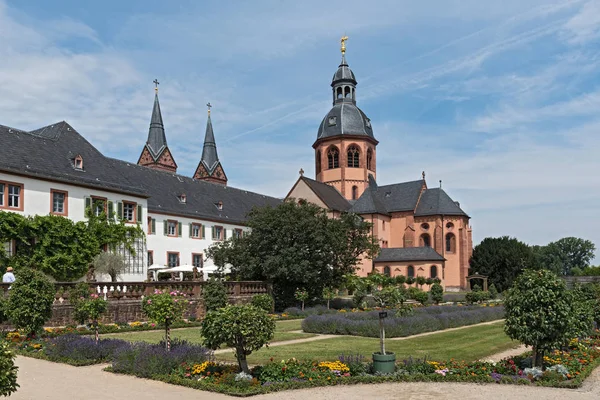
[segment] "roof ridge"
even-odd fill
[[[420,182],[423,182],[423,179],[418,179],[418,180],[402,182],[395,183],[383,185],[378,185],[378,187],[379,189],[384,188],[390,186],[394,186],[404,184]]]

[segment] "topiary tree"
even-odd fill
[[[142,310],[149,320],[165,327],[165,346],[167,351],[170,351],[171,345],[170,332],[170,328],[172,324],[183,319],[184,312],[187,310],[189,303],[185,295],[177,291],[165,292],[156,290],[154,294],[147,296],[142,302]]]
[[[112,282],[117,282],[118,278],[124,273],[127,267],[123,257],[119,254],[108,252],[102,252],[96,256],[93,261],[93,265],[96,273],[105,274],[110,276]]]
[[[422,304],[422,305],[426,305],[427,302],[429,297],[428,293],[424,291],[420,290],[416,292],[414,292],[413,296],[414,300],[415,300]]]
[[[214,351],[224,345],[234,348],[239,367],[245,373],[250,374],[247,362],[247,356],[266,345],[273,337],[275,329],[275,321],[263,309],[250,305],[230,305],[208,313],[202,322],[201,333],[204,339],[203,344]]]
[[[430,291],[430,293],[432,300],[436,305],[443,301],[443,295],[444,291],[442,285],[436,282],[432,284]]]
[[[83,298],[78,301],[75,306],[75,313],[79,318],[83,318],[85,321],[90,320],[94,328],[96,345],[99,341],[98,322],[101,315],[105,313],[108,307],[108,302],[94,293],[87,298]]]
[[[336,296],[336,291],[330,287],[325,287],[323,290],[323,298],[326,300],[327,304],[327,309],[330,309],[330,301],[334,299]]]
[[[296,299],[297,300],[301,302],[301,310],[304,311],[305,306],[305,302],[309,297],[308,291],[306,289],[302,288],[303,289],[296,289],[294,295]]]
[[[16,391],[19,386],[17,383],[17,377],[18,367],[14,365],[14,361],[15,355],[11,352],[7,343],[0,343],[0,396],[9,396]]]
[[[272,313],[274,308],[274,301],[273,297],[267,294],[259,294],[252,297],[251,304],[254,306],[262,309],[268,313]]]
[[[221,279],[210,278],[204,285],[202,289],[202,294],[206,312],[212,311],[224,307],[228,304],[228,300],[227,291],[225,286]]]
[[[505,325],[504,329],[508,336],[533,348],[533,365],[541,368],[544,352],[557,348],[568,343],[573,332],[570,326],[573,321],[572,307],[571,303],[572,297],[565,286],[565,282],[553,273],[547,270],[526,270],[515,281],[513,287],[508,290],[504,304],[506,315]]]
[[[70,304],[73,306],[73,312],[72,316],[75,321],[79,324],[84,324],[88,321],[88,316],[82,308],[78,307],[78,304],[82,301],[90,298],[90,288],[88,284],[84,282],[80,282],[70,289],[68,296]]]
[[[15,282],[12,284],[5,310],[8,317],[12,324],[18,329],[23,329],[30,338],[42,329],[44,325],[52,316],[52,305],[54,301],[56,292],[53,284],[47,276],[37,270],[29,269],[22,269],[19,274]]]
[[[415,281],[420,288],[426,283],[426,278],[422,276],[417,276],[415,279]]]

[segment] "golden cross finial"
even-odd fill
[[[304,173],[304,172],[305,171],[301,168],[299,171],[299,173],[302,177]]]
[[[159,82],[156,78],[153,82],[155,85],[155,90],[156,94],[158,92],[158,88]]]
[[[348,36],[344,35],[340,40],[341,44],[341,53],[344,54],[345,54],[346,48],[345,43],[348,39]]]
[[[422,179],[425,180],[425,175],[426,177],[425,171],[422,171]]]
[[[208,109],[208,114],[210,117],[211,109],[212,105],[211,104],[209,101],[206,105]]]

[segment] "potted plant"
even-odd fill
[[[380,333],[380,352],[376,352],[372,354],[373,364],[373,372],[377,372],[389,374],[395,372],[395,367],[396,357],[394,352],[385,352],[385,331],[383,321],[387,316],[387,312],[384,311],[379,313]]]

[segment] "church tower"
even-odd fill
[[[345,43],[348,37],[344,36],[341,41],[342,60],[332,79],[333,106],[322,121],[318,131],[317,139],[313,145],[315,152],[315,168],[317,181],[326,183],[334,187],[348,200],[357,200],[369,184],[369,174],[376,178],[376,148],[378,141],[374,138],[370,119],[356,105],[356,88],[357,82],[354,74],[348,65],[345,56]]]
[[[227,185],[227,178],[218,157],[216,145],[211,119],[211,104],[208,102],[208,116],[205,137],[201,161],[199,163],[194,175],[194,179],[201,180]]]
[[[177,166],[168,147],[158,98],[158,86],[159,82],[155,78],[155,96],[147,142],[144,147],[137,164],[151,168],[176,173]]]

